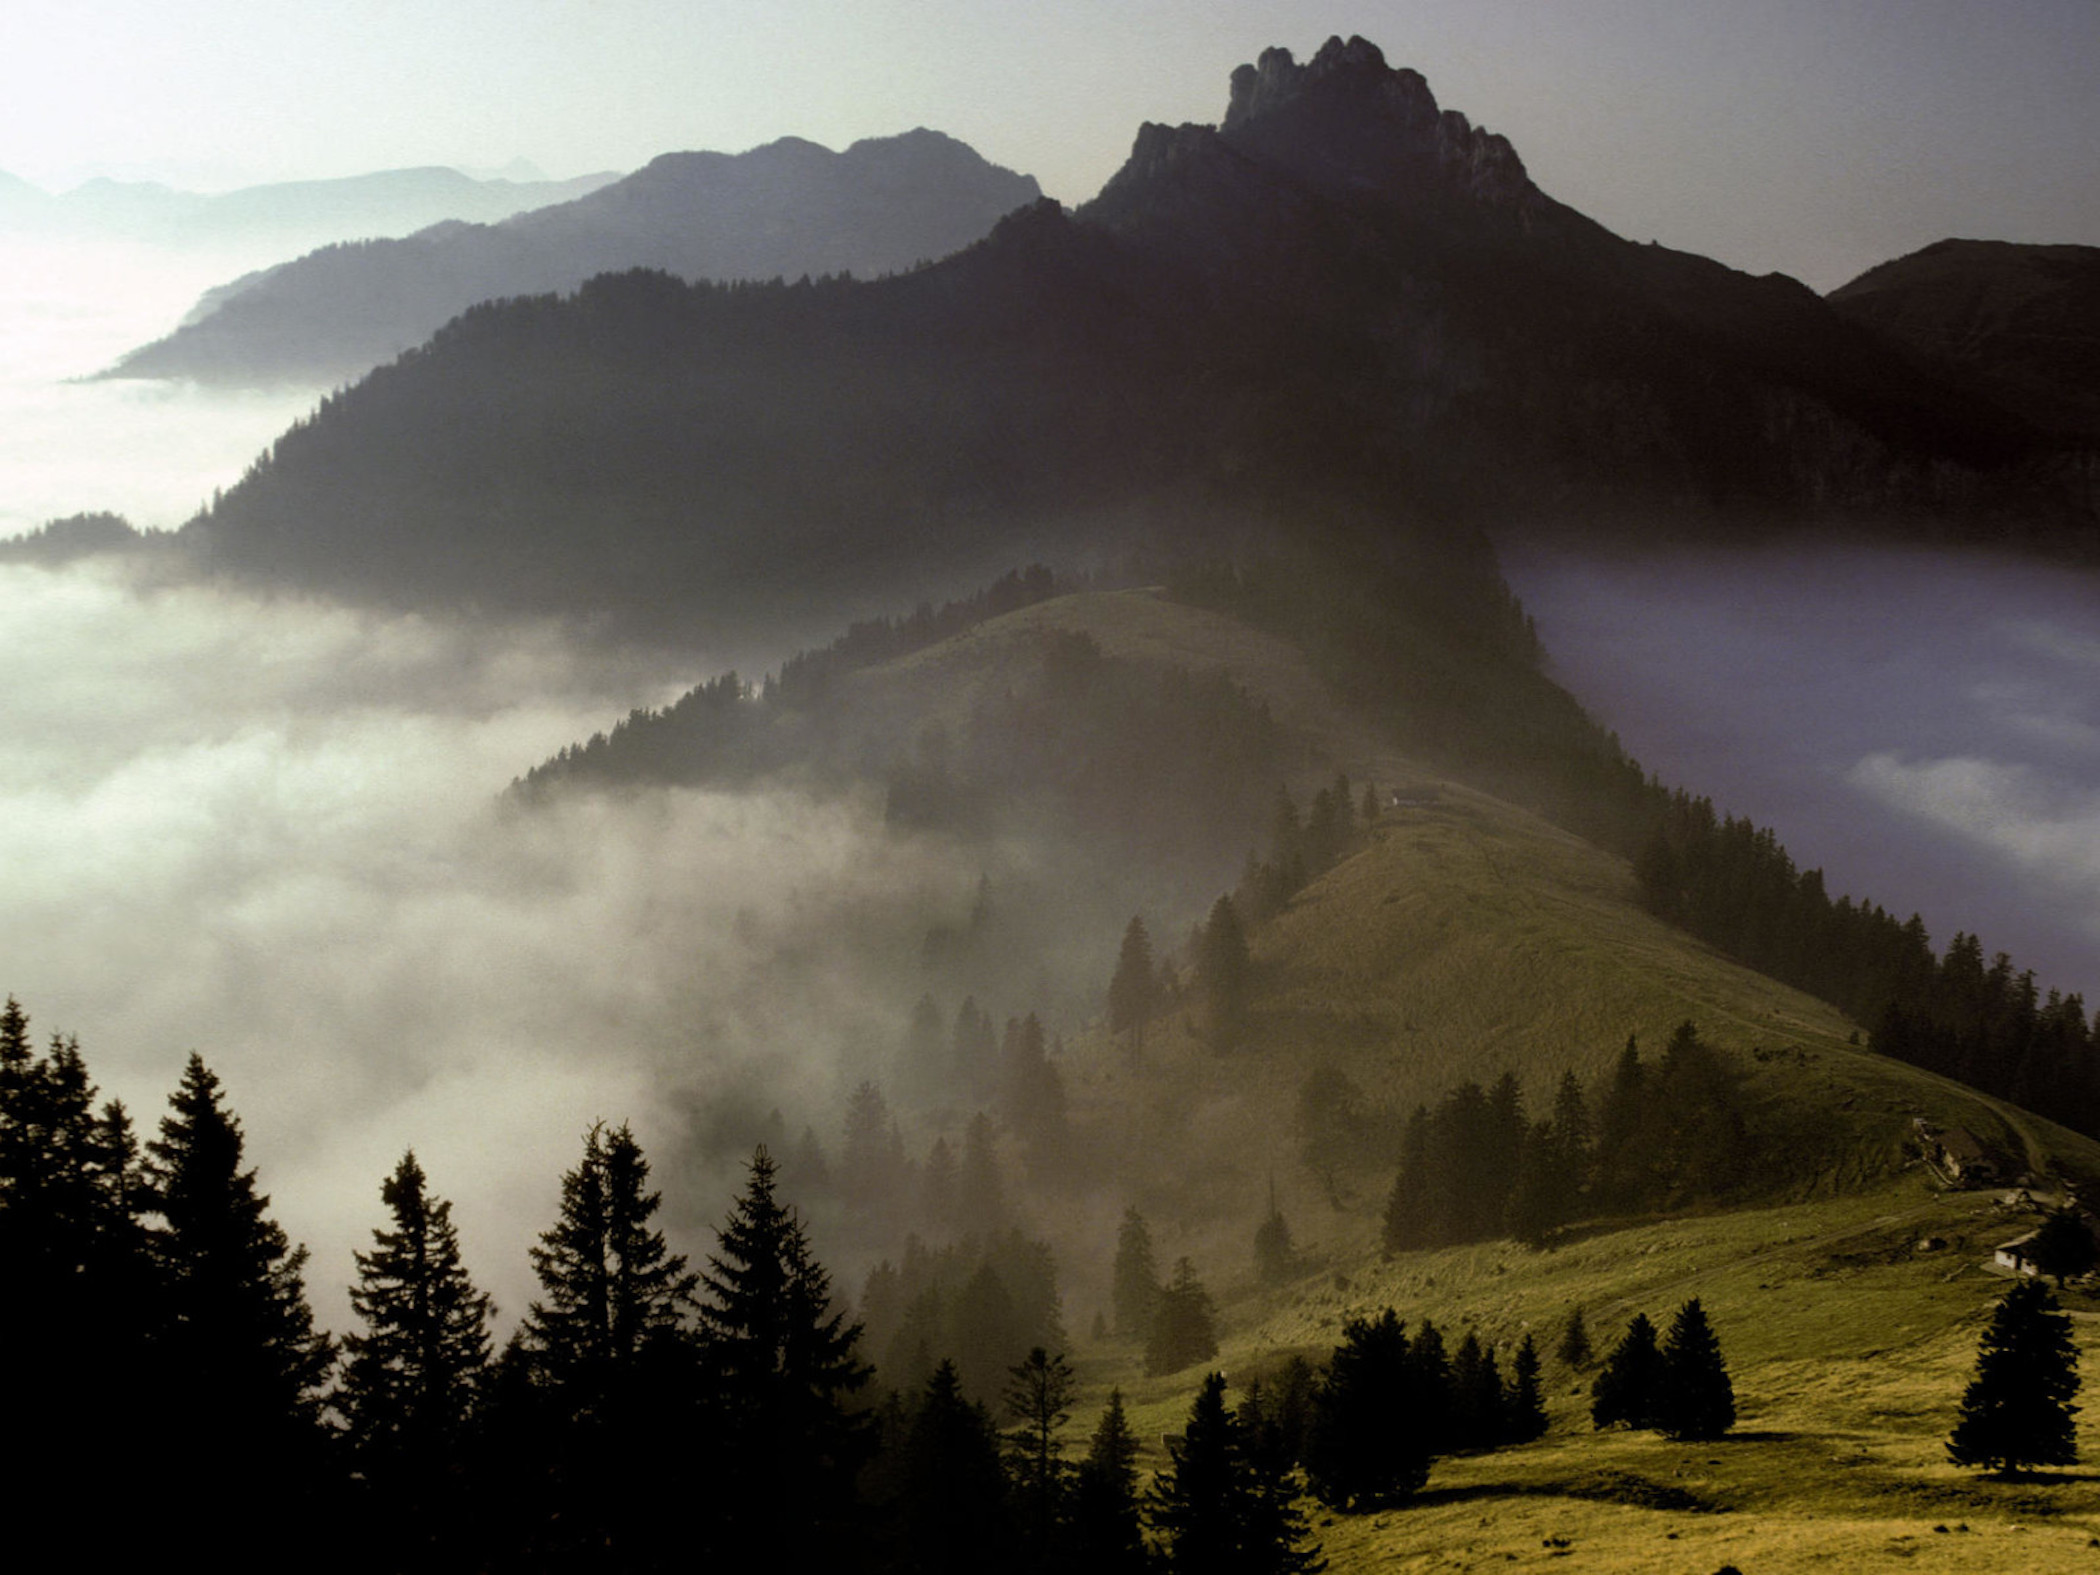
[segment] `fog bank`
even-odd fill
[[[1870,898],[1901,916],[1921,912],[1939,950],[1961,928],[2036,971],[2041,986],[2100,993],[2100,576],[2074,568],[1988,553],[1838,546],[1682,551],[1588,560],[1533,548],[1506,552],[1508,575],[1537,621],[1555,675],[1619,736],[1648,770],[1775,829],[1801,867],[1822,867],[1831,893]]]
[[[343,1328],[351,1252],[381,1220],[378,1184],[409,1145],[457,1209],[474,1273],[516,1314],[532,1289],[524,1248],[553,1218],[559,1180],[592,1119],[631,1120],[651,1152],[667,1155],[683,1110],[762,1079],[770,1103],[836,1110],[842,1085],[888,1051],[899,959],[914,960],[926,917],[966,910],[979,865],[884,830],[879,801],[683,791],[578,800],[523,814],[500,797],[517,772],[635,705],[660,703],[701,676],[573,650],[547,629],[458,629],[191,587],[135,595],[112,570],[0,568],[0,647],[11,653],[0,701],[0,869],[0,989],[21,998],[37,1034],[75,1033],[105,1094],[124,1097],[148,1137],[192,1048],[222,1075],[282,1224],[316,1252],[308,1283],[322,1321]],[[700,1217],[717,1218],[728,1193],[692,1200]]]

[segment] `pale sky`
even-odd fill
[[[494,169],[522,156],[554,175],[636,166],[664,150],[747,147],[790,133],[835,146],[924,124],[955,134],[1069,202],[1089,198],[1122,160],[1140,121],[1215,121],[1232,67],[1277,43],[1305,57],[1330,33],[1360,33],[1426,75],[1442,103],[1510,136],[1544,188],[1631,237],[1702,251],[1754,272],[1781,268],[1826,289],[1867,265],[1949,234],[2100,244],[2100,0],[1242,0],[271,0],[6,0],[0,11],[0,169],[57,190],[97,173],[159,179],[196,189],[432,163]]]

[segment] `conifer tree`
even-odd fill
[[[1409,1117],[1402,1142],[1401,1164],[1385,1208],[1382,1243],[1387,1254],[1435,1245],[1441,1236],[1434,1211],[1436,1187],[1431,1149],[1431,1116],[1426,1106],[1418,1105]]]
[[[1636,1314],[1593,1385],[1592,1423],[1598,1430],[1619,1424],[1638,1429],[1656,1426],[1662,1362],[1654,1327],[1645,1314]]]
[[[1512,1382],[1504,1405],[1505,1437],[1509,1442],[1529,1442],[1544,1435],[1548,1425],[1540,1379],[1541,1364],[1532,1335],[1527,1331],[1520,1343],[1512,1363]]]
[[[1015,1543],[993,1421],[983,1406],[967,1398],[953,1363],[942,1361],[927,1382],[905,1432],[895,1502],[890,1506],[900,1555],[897,1566],[924,1575],[974,1575],[981,1570],[1012,1568]],[[773,1546],[784,1568],[801,1569],[830,1568],[779,1556],[777,1531],[770,1540],[749,1542],[746,1547]],[[782,1484],[782,1508],[794,1513],[795,1495],[791,1484]]]
[[[545,1295],[531,1303],[525,1322],[528,1345],[550,1382],[571,1392],[573,1406],[582,1411],[603,1403],[612,1389],[630,1383],[652,1345],[676,1339],[686,1327],[698,1278],[649,1223],[660,1205],[660,1194],[646,1189],[649,1166],[627,1124],[608,1132],[601,1122],[587,1132],[583,1160],[563,1176],[560,1216],[528,1253]]]
[[[1126,928],[1108,991],[1108,1014],[1111,1034],[1129,1034],[1132,1060],[1142,1051],[1144,1032],[1158,1006],[1159,990],[1157,967],[1148,934],[1140,916],[1134,915]]]
[[[1066,1358],[1037,1346],[1009,1370],[1009,1381],[1002,1397],[1005,1414],[1013,1426],[1004,1437],[1007,1472],[1014,1489],[1024,1533],[1039,1553],[1047,1554],[1060,1535],[1071,1470],[1063,1458],[1058,1434],[1069,1417],[1075,1379]]]
[[[1230,895],[1217,898],[1203,927],[1196,962],[1197,979],[1208,1007],[1208,1022],[1213,1048],[1226,1051],[1237,1046],[1246,1028],[1251,962],[1245,930]]]
[[[2022,1279],[2000,1301],[1980,1342],[1976,1370],[1961,1402],[1961,1416],[1945,1447],[1952,1462],[2016,1474],[2028,1466],[2073,1464],[2077,1458],[2075,1397],[2079,1390],[2078,1351],[2069,1323],[2046,1285],[2038,1279]]]
[[[268,1215],[269,1198],[256,1190],[256,1171],[243,1168],[244,1140],[239,1121],[223,1104],[221,1082],[193,1053],[148,1152],[146,1174],[152,1209],[163,1221],[150,1237],[163,1291],[161,1399],[186,1429],[180,1456],[163,1462],[173,1477],[200,1490],[209,1480],[242,1480],[262,1513],[241,1529],[265,1541],[282,1528],[270,1520],[308,1513],[324,1479],[321,1393],[335,1361],[331,1341],[315,1329],[302,1278],[307,1256]],[[176,1484],[169,1490],[178,1501],[189,1489]]]
[[[743,1535],[780,1544],[798,1560],[830,1560],[851,1537],[854,1479],[872,1443],[863,1419],[846,1406],[871,1375],[855,1354],[860,1329],[833,1307],[828,1274],[813,1256],[800,1219],[775,1196],[775,1166],[763,1145],[753,1153],[746,1190],[735,1202],[701,1282],[707,1294],[699,1312],[703,1341],[718,1389],[725,1496],[724,1546],[735,1548]]]
[[[1341,1510],[1368,1510],[1399,1502],[1418,1491],[1427,1480],[1435,1441],[1425,1429],[1421,1373],[1403,1325],[1390,1306],[1376,1319],[1353,1318],[1344,1325],[1342,1344],[1332,1353],[1325,1379],[1315,1391],[1306,1454],[1307,1473],[1315,1494],[1326,1504]]]
[[[1259,1283],[1265,1286],[1275,1286],[1287,1281],[1295,1270],[1295,1255],[1289,1227],[1277,1204],[1273,1179],[1270,1183],[1268,1213],[1255,1232],[1253,1247],[1256,1276]]]
[[[1112,1270],[1113,1331],[1119,1336],[1138,1337],[1148,1333],[1162,1291],[1147,1222],[1134,1207],[1127,1207],[1121,1223]]]
[[[380,1189],[392,1228],[375,1228],[373,1250],[353,1254],[359,1278],[348,1293],[366,1332],[344,1337],[346,1360],[338,1403],[366,1475],[425,1488],[457,1464],[469,1417],[490,1361],[491,1299],[474,1287],[464,1265],[449,1202],[429,1194],[424,1172],[410,1150]]]
[[[1594,1358],[1594,1352],[1582,1310],[1579,1305],[1571,1310],[1563,1329],[1563,1333],[1555,1354],[1563,1364],[1578,1371],[1587,1367]]]
[[[1182,1439],[1168,1444],[1169,1462],[1155,1479],[1150,1500],[1151,1522],[1164,1540],[1168,1569],[1179,1575],[1301,1575],[1324,1568],[1317,1545],[1307,1546],[1308,1528],[1290,1496],[1294,1478],[1270,1479],[1250,1460],[1239,1424],[1224,1405],[1224,1376],[1214,1373],[1205,1379]]]
[[[1670,1437],[1681,1439],[1708,1439],[1718,1437],[1735,1424],[1735,1404],[1732,1386],[1716,1337],[1698,1299],[1692,1298],[1681,1307],[1661,1348],[1661,1368],[1655,1406],[1655,1425]]]
[[[1157,1300],[1146,1342],[1145,1363],[1148,1376],[1174,1372],[1217,1355],[1216,1311],[1213,1299],[1196,1275],[1189,1257],[1178,1258],[1173,1274]]]
[[[1120,1387],[1111,1393],[1074,1478],[1070,1522],[1070,1551],[1073,1568],[1105,1575],[1140,1575],[1150,1565],[1142,1534],[1138,1488],[1138,1441],[1125,1416]]]

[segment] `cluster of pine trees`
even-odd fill
[[[1652,788],[1652,828],[1635,858],[1635,873],[1649,910],[1770,976],[1817,996],[1873,1029],[1874,1049],[2008,1099],[2089,1134],[2100,1134],[2100,1051],[2082,997],[2053,991],[2041,998],[2031,971],[2018,971],[2002,952],[1988,963],[1978,937],[1959,931],[1937,960],[1920,917],[1900,921],[1874,903],[1829,898],[1820,870],[1798,871],[1771,829],[1716,812],[1708,799]]]
[[[1350,1319],[1324,1373],[1312,1387],[1300,1437],[1300,1453],[1312,1491],[1327,1505],[1345,1511],[1373,1510],[1401,1502],[1424,1487],[1435,1456],[1482,1451],[1538,1439],[1547,1429],[1540,1379],[1541,1364],[1530,1334],[1521,1339],[1505,1378],[1495,1349],[1468,1330],[1455,1354],[1447,1355],[1443,1333],[1426,1318],[1411,1335],[1391,1307],[1379,1317]]]
[[[1217,1305],[1186,1256],[1177,1259],[1170,1278],[1161,1280],[1148,1223],[1135,1207],[1126,1209],[1119,1227],[1111,1277],[1112,1331],[1118,1337],[1142,1341],[1148,1376],[1175,1372],[1212,1358],[1218,1353]]]
[[[1451,1089],[1434,1109],[1419,1105],[1405,1124],[1400,1168],[1386,1208],[1383,1243],[1389,1253],[1509,1236],[1540,1246],[1558,1229],[1589,1214],[1669,1206],[1724,1193],[1746,1181],[1754,1146],[1738,1072],[1688,1021],[1678,1026],[1658,1063],[1646,1063],[1632,1037],[1621,1052],[1594,1119],[1581,1081],[1572,1070],[1562,1073],[1550,1116],[1537,1122],[1527,1120],[1521,1087],[1507,1072],[1488,1090],[1469,1080]]]
[[[1655,1327],[1645,1314],[1636,1314],[1593,1385],[1591,1412],[1593,1426],[1600,1429],[1616,1426],[1657,1430],[1674,1439],[1711,1439],[1732,1428],[1736,1415],[1733,1389],[1717,1339],[1697,1297],[1681,1305],[1665,1338],[1658,1344]]]

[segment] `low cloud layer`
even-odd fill
[[[637,704],[658,703],[701,674],[575,652],[548,630],[446,630],[427,623],[188,588],[137,595],[113,574],[0,569],[0,642],[12,655],[0,706],[0,988],[21,998],[38,1033],[75,1032],[105,1093],[123,1096],[148,1136],[192,1048],[223,1077],[282,1223],[316,1252],[309,1284],[324,1321],[341,1328],[350,1253],[380,1221],[379,1181],[409,1145],[457,1208],[475,1272],[516,1313],[530,1290],[524,1247],[552,1218],[558,1185],[592,1119],[632,1119],[646,1144],[669,1144],[675,1109],[761,1079],[773,1103],[831,1108],[894,1006],[889,983],[932,915],[967,903],[977,866],[883,832],[879,802],[668,791],[521,812],[500,797],[515,773]],[[692,1205],[713,1218],[726,1196]]]
[[[1938,947],[1963,928],[2037,972],[2045,988],[2100,990],[2100,577],[2066,567],[1995,555],[1824,545],[1787,550],[1686,551],[1601,561],[1519,551],[1509,564],[1513,581],[1536,617],[1556,673],[1653,772],[1775,828],[1800,864],[1824,868],[1831,891],[1869,897],[1901,915],[1921,912]]]

